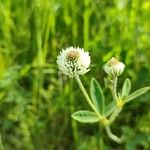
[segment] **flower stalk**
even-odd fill
[[[117,77],[113,77],[112,81],[112,85],[110,86],[110,90],[112,94],[113,98],[113,100],[117,103],[118,96],[117,95]]]

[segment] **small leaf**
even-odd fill
[[[104,108],[104,97],[103,92],[100,86],[94,77],[93,79],[92,77],[90,88],[90,92],[93,103],[96,107],[99,112],[101,113],[99,114],[103,114]]]
[[[81,111],[77,111],[70,116],[77,121],[81,122],[82,123],[92,123],[99,122],[99,119],[95,113],[96,112],[93,112],[85,110],[79,110]]]
[[[128,96],[130,92],[131,88],[131,83],[129,79],[126,79],[124,82],[122,89],[122,97]]]
[[[105,107],[104,114],[107,118],[109,115],[111,115],[111,114],[114,110],[116,106],[115,102],[113,100],[109,105]]]
[[[145,87],[140,89],[139,89],[134,92],[127,97],[125,101],[126,103],[136,98],[137,97],[138,97],[143,94],[149,91],[150,89],[150,87]]]

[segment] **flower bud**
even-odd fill
[[[125,64],[112,57],[104,66],[104,70],[107,74],[111,76],[116,77],[122,74],[124,70],[125,66]]]

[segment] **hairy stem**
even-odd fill
[[[117,77],[113,77],[112,83],[112,87],[111,85],[110,89],[114,100],[117,104],[117,98],[118,100],[117,93],[117,88],[116,90],[117,86]]]
[[[125,137],[123,136],[120,138],[115,135],[111,132],[111,130],[109,126],[105,126],[106,132],[109,138],[116,142],[120,144],[125,141]]]
[[[109,119],[109,122],[110,124],[115,121],[115,120],[121,111],[121,108],[116,108],[116,109],[112,114]]]
[[[109,119],[109,123],[111,124],[117,117],[121,111],[121,110],[122,109],[117,106],[118,104],[117,88],[117,77],[113,77],[112,84],[111,89],[110,87],[112,95],[114,100],[116,103],[116,108],[112,114]]]

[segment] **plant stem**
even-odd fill
[[[118,107],[118,101],[119,99],[117,95],[117,77],[113,77],[111,90],[114,101],[115,99],[116,104],[116,108],[112,114],[109,119],[110,123],[111,124],[117,117],[121,111],[122,109]]]
[[[116,118],[119,114],[121,110],[121,108],[118,108],[117,103],[118,99],[117,92],[117,77],[113,77],[112,84],[111,89],[110,87],[112,95],[114,100],[116,103],[116,108],[112,114],[109,119],[110,123],[111,124]]]
[[[78,143],[78,138],[79,140],[78,135],[78,131],[77,122],[75,120],[71,119],[71,123],[73,132],[73,136],[75,144],[76,146]],[[70,87],[71,87],[69,92],[70,92],[69,96],[70,94],[70,99],[69,97],[70,101],[70,112],[73,113],[75,109],[74,104],[74,96],[72,91],[73,87],[73,80],[74,79],[70,80]]]
[[[101,121],[102,117],[97,110],[91,101],[88,94],[87,93],[78,75],[76,75],[75,78],[82,92],[86,99],[86,100],[91,107],[97,115]]]
[[[111,130],[109,126],[105,126],[106,131],[109,138],[110,138],[114,141],[120,144],[123,142],[124,142],[125,138],[125,137],[122,136],[121,138],[118,137],[111,132]]]
[[[110,124],[114,121],[121,111],[121,110],[122,109],[117,107],[116,109],[112,114],[109,119],[109,122]]]
[[[113,81],[114,79],[114,83],[113,87],[115,100],[117,101],[118,98],[117,93],[117,77],[114,77]]]
[[[116,108],[112,114],[109,119],[109,124],[111,124],[117,117],[121,111],[122,109],[118,107],[118,103],[117,88],[117,77],[113,77],[112,84],[112,86],[110,88],[113,98],[116,103]],[[110,138],[114,141],[118,143],[122,143],[125,139],[124,137],[119,138],[111,132],[110,126],[108,125],[106,126],[105,127],[107,134],[109,137]]]
[[[0,150],[4,150],[3,144],[2,141],[1,134],[0,136]]]
[[[99,142],[99,148],[100,150],[104,150],[104,146],[103,137],[103,128],[104,130],[103,125],[102,127],[100,123],[99,125],[99,133],[100,137]]]
[[[117,98],[118,100],[117,93],[117,88],[116,90],[117,86],[117,77],[113,77],[112,83],[112,87],[111,85],[110,89],[114,100],[117,104]]]

